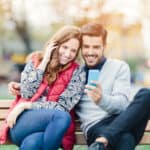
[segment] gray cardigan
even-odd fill
[[[87,132],[89,128],[98,122],[109,116],[113,114],[118,114],[126,108],[129,104],[130,83],[130,70],[128,65],[123,61],[117,60],[113,60],[108,58],[102,68],[100,72],[99,82],[102,88],[102,98],[99,103],[100,104],[95,104],[92,99],[85,94],[83,96],[77,105],[76,109],[75,109],[78,116],[79,116],[80,120],[82,123],[81,127],[86,135]]]

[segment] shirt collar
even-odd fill
[[[100,71],[102,68],[107,59],[107,58],[103,56],[99,64],[98,64],[92,68],[89,68],[89,67],[85,65],[84,70],[85,68],[86,76],[86,82],[87,84],[88,74],[88,70],[91,69],[98,69]]]
[[[85,71],[88,71],[90,69],[96,69],[101,70],[102,66],[103,66],[107,59],[107,58],[103,56],[100,62],[100,63],[95,66],[91,68],[89,68],[86,64],[85,67]]]

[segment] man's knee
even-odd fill
[[[148,105],[149,107],[150,103],[150,89],[146,88],[141,88],[143,89],[140,89],[137,93],[135,97],[135,101],[137,99],[139,99],[141,100],[141,104],[142,102]]]
[[[123,135],[122,133],[121,140],[127,141],[130,141],[135,142],[135,139],[133,135],[129,133],[124,133]]]
[[[144,97],[149,97],[150,99],[150,89],[146,88],[141,88],[137,93],[137,95],[146,96]]]
[[[129,133],[124,133],[126,134],[122,134],[122,137],[121,135],[120,139],[117,144],[119,148],[120,147],[125,146],[125,147],[129,147],[132,148],[130,147],[134,148],[135,146],[135,139],[133,135]]]

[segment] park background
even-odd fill
[[[150,16],[150,1],[148,0],[74,0],[5,0],[0,0],[0,99],[13,99],[14,97],[8,94],[7,85],[9,81],[20,81],[20,74],[25,64],[25,59],[28,54],[34,51],[42,49],[45,43],[52,35],[58,29],[64,25],[68,24],[72,24],[80,27],[84,24],[91,21],[98,21],[105,25],[108,32],[107,46],[105,52],[107,57],[110,57],[124,60],[130,65],[131,71],[132,93],[131,97],[133,97],[137,90],[142,87],[150,87]],[[17,150],[17,147],[4,146],[0,146],[0,150]],[[150,147],[146,146],[136,148],[139,150],[148,150]],[[74,150],[87,149],[84,147],[80,146],[76,146]]]

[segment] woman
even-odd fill
[[[14,143],[20,147],[20,150],[57,150],[59,147],[62,141],[62,145],[65,150],[69,150],[72,149],[74,140],[72,136],[74,131],[74,123],[72,118],[70,125],[70,118],[68,114],[79,100],[84,90],[85,77],[85,73],[78,66],[74,61],[77,56],[80,46],[80,32],[79,28],[72,26],[66,26],[58,31],[47,43],[44,49],[43,54],[33,55],[31,61],[26,65],[24,70],[21,75],[20,92],[21,96],[17,96],[17,99],[13,103],[5,123],[4,125],[6,129],[10,128],[9,133],[11,139]],[[2,130],[0,137],[0,142],[3,143],[5,142],[6,138],[5,134],[7,130]],[[67,131],[66,135],[63,140],[62,139],[66,131]],[[70,144],[69,141],[73,141]],[[70,128],[68,130],[69,124]]]

